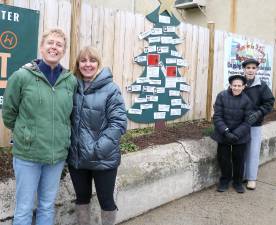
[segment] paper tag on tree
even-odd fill
[[[174,26],[163,26],[163,32],[176,32],[176,27]]]
[[[143,39],[151,34],[151,30],[141,33],[138,35],[139,39]]]
[[[162,28],[152,28],[151,33],[153,35],[162,35]]]
[[[129,114],[134,114],[141,115],[142,114],[142,110],[140,109],[136,109],[130,108],[128,111]]]
[[[140,107],[140,109],[149,109],[153,108],[153,104],[141,104]]]
[[[171,116],[176,115],[181,115],[181,109],[171,109],[170,111],[170,115],[173,115]]]
[[[170,17],[161,15],[159,15],[159,22],[161,23],[170,24]]]
[[[181,107],[182,103],[182,99],[171,99],[171,105],[173,106],[180,105]]]
[[[166,113],[167,112],[154,112],[154,119],[158,120],[159,119],[165,119]]]
[[[170,105],[163,104],[159,104],[158,107],[158,111],[165,112],[163,111],[168,112],[170,111]]]
[[[158,96],[152,95],[147,95],[146,98],[148,102],[158,102]]]

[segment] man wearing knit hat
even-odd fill
[[[246,87],[244,91],[251,100],[253,105],[254,110],[249,117],[249,123],[252,125],[251,130],[251,140],[247,147],[245,159],[245,175],[244,179],[247,180],[247,189],[252,190],[256,189],[256,183],[258,170],[260,150],[261,144],[261,126],[265,115],[272,111],[275,99],[271,91],[265,82],[261,81],[260,78],[256,76],[258,69],[259,63],[256,59],[250,58],[241,63],[244,70],[244,74],[247,80]]]

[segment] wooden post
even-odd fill
[[[237,16],[237,0],[232,0],[231,3],[231,11],[230,26],[230,30],[233,34],[234,33],[236,32]]]
[[[70,70],[73,70],[74,64],[75,61],[79,50],[79,40],[80,36],[79,31],[80,18],[81,8],[81,0],[72,0],[71,19],[71,27],[70,46],[70,55],[69,66]]]
[[[214,59],[214,48],[215,30],[215,23],[213,22],[208,22],[209,36],[209,62],[208,71],[207,90],[207,98],[206,109],[206,113],[207,121],[211,121],[212,104],[212,100],[213,82],[213,77]]]

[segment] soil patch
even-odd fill
[[[139,149],[143,149],[149,146],[154,145],[168,144],[169,143],[176,142],[177,140],[186,139],[196,139],[196,140],[200,139],[204,136],[209,135],[212,130],[212,123],[205,121],[186,121],[188,122],[183,122],[175,124],[176,125],[169,126],[162,130],[158,130],[153,132],[153,133],[133,138],[133,143],[137,145]]]
[[[6,149],[1,150],[0,148],[0,181],[2,181],[14,176],[13,172],[12,163],[12,155],[10,150]]]
[[[133,138],[132,142],[139,147],[139,151],[147,147],[154,145],[158,145],[171,143],[183,139],[194,139],[198,140],[204,136],[208,136],[212,131],[212,123],[202,120],[204,121],[189,121],[168,126],[168,127],[160,131],[156,131],[150,134],[144,135]],[[12,166],[12,155],[10,150],[6,148],[0,148],[0,181],[3,181],[9,178],[14,176]],[[276,110],[265,117],[264,123],[271,121],[276,121]]]

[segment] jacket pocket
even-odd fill
[[[97,132],[101,130],[100,129],[102,125],[103,121],[102,117],[102,113],[101,112],[97,110],[84,108],[83,111],[82,116],[82,120],[88,130],[97,131]]]
[[[26,150],[29,150],[33,140],[32,129],[32,127],[25,126],[23,127],[24,129],[24,143]]]

